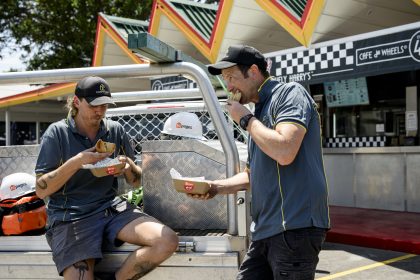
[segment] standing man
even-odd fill
[[[66,279],[94,279],[94,262],[102,258],[102,246],[107,243],[119,246],[125,241],[142,247],[131,253],[112,279],[138,279],[156,267],[173,253],[178,245],[178,237],[172,230],[117,196],[118,183],[116,176],[123,175],[128,183],[134,187],[140,187],[141,168],[133,162],[134,154],[127,135],[120,123],[104,119],[108,104],[113,104],[109,87],[106,81],[99,77],[86,77],[77,83],[74,97],[68,100],[69,113],[67,118],[50,125],[43,136],[39,155],[36,165],[37,182],[36,193],[41,198],[48,198],[47,209],[48,219],[46,238],[51,248],[58,273]],[[82,169],[82,165],[95,163],[108,157],[117,158],[126,165],[121,172],[98,178],[86,169]],[[95,151],[95,144],[99,139],[117,144],[114,153],[99,153]]]
[[[227,108],[234,121],[249,133],[247,170],[227,179],[212,181],[210,191],[206,195],[197,197],[203,199],[211,198],[218,194],[231,194],[241,190],[251,189],[252,239],[249,249],[241,265],[237,279],[314,279],[318,256],[325,238],[327,230],[330,226],[328,204],[328,194],[326,178],[324,171],[321,146],[320,121],[315,102],[304,88],[298,83],[283,84],[270,77],[267,71],[267,63],[263,55],[257,50],[249,46],[231,46],[226,55],[220,62],[208,66],[209,72],[214,75],[222,75],[230,92],[236,96],[240,96],[239,101],[228,101]],[[252,114],[243,104],[255,102],[255,114]]]

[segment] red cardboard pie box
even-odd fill
[[[174,188],[179,192],[185,193],[196,194],[206,194],[209,190],[210,187],[208,183],[204,181],[200,180],[195,180],[191,178],[185,178],[179,179],[173,178],[172,180]]]
[[[92,173],[93,175],[97,177],[101,177],[113,175],[120,172],[124,168],[125,164],[124,162],[120,162],[117,158],[111,159],[112,158],[107,158],[94,164],[87,164],[82,166],[83,169],[89,169]]]

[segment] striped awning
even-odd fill
[[[171,5],[181,18],[187,22],[196,32],[202,36],[205,41],[210,41],[213,29],[214,24],[215,24],[218,7],[218,5],[208,4],[198,4],[190,1],[176,0],[167,1],[170,6]]]
[[[301,22],[306,8],[308,0],[276,0],[277,4],[281,6],[286,10],[299,22]]]

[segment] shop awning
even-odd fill
[[[420,22],[349,37],[337,40],[329,41],[313,45],[309,48],[302,47],[281,51],[266,54],[269,60],[269,65],[271,65],[270,73],[281,81],[286,82],[294,81],[309,84],[353,78],[420,69]]]

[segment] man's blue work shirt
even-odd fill
[[[251,137],[248,145],[249,153],[248,163],[250,170],[250,181],[252,196],[251,210],[253,221],[251,226],[252,240],[259,240],[273,236],[287,230],[309,227],[330,228],[328,204],[328,192],[323,163],[321,143],[320,120],[315,103],[305,89],[299,83],[291,83],[283,84],[269,78],[259,91],[259,100],[255,108],[255,116],[267,127],[273,129],[280,123],[293,123],[304,127],[306,131],[303,141],[295,159],[291,164],[284,167],[265,154],[255,143]]]
[[[92,141],[87,137],[77,132],[73,118],[69,118],[57,122],[50,125],[42,137],[40,150],[35,169],[37,176],[48,173],[56,169],[69,159],[79,153],[94,146],[99,139],[117,144],[114,154],[110,156],[114,158],[120,155],[126,155],[134,160],[134,153],[129,141],[128,136],[121,125],[117,122],[109,120],[102,120],[100,129],[94,141]],[[67,221],[76,220],[97,213],[111,206],[117,194],[118,186],[117,178],[112,175],[98,178],[93,175],[90,170],[84,169],[80,169],[70,178],[60,190],[50,195],[47,205],[48,223],[51,227],[55,221]]]

